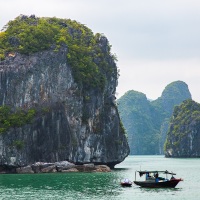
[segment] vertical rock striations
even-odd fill
[[[72,61],[69,56],[70,49],[68,44],[63,44],[58,47],[52,46],[48,49],[28,54],[20,53],[17,51],[11,54],[7,53],[4,60],[0,62],[0,104],[2,109],[5,105],[10,107],[13,113],[19,111],[28,112],[31,108],[36,113],[28,123],[21,123],[21,125],[10,126],[4,132],[0,133],[0,165],[5,166],[22,166],[34,163],[39,161],[46,162],[54,162],[63,160],[67,160],[77,164],[89,163],[92,162],[96,164],[106,164],[112,167],[116,164],[122,162],[129,153],[129,149],[126,137],[123,129],[120,125],[120,120],[117,108],[115,104],[115,92],[117,84],[117,68],[112,55],[110,54],[108,40],[103,36],[99,36],[98,46],[102,53],[100,58],[96,58],[93,62],[102,75],[104,82],[103,86],[94,85],[94,87],[90,87],[83,82],[77,79]],[[91,79],[90,84],[95,83],[95,80],[100,80],[94,75]],[[102,69],[105,64],[108,69]],[[102,60],[107,63],[102,65]],[[70,33],[75,29],[70,29]],[[4,120],[1,124],[6,124]]]

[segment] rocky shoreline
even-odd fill
[[[22,167],[5,167],[1,166],[0,169],[0,174],[11,174],[9,173],[24,174],[43,173],[56,173],[79,172],[111,172],[111,168],[106,165],[96,165],[92,163],[80,165],[76,165],[67,161],[63,161],[54,163],[37,162],[31,165],[29,165]]]

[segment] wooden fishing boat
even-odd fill
[[[181,181],[183,181],[183,179],[179,178],[178,179],[174,177],[175,173],[171,172],[169,172],[166,170],[167,171],[136,171],[135,174],[135,179],[134,183],[139,186],[141,187],[152,188],[172,188],[176,187],[177,184]],[[144,175],[145,175],[145,180],[143,181],[137,181],[136,178],[136,173],[138,172],[140,176],[140,177]],[[161,177],[160,174],[165,174],[166,176],[165,178]],[[171,175],[171,178],[169,179],[168,180],[168,175]]]

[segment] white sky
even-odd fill
[[[181,80],[187,83],[194,100],[200,103],[200,93],[199,89],[200,85],[200,0],[119,0],[103,0],[99,1],[91,0],[31,0],[27,1],[23,0],[0,0],[0,30],[9,21],[21,14],[29,15],[34,14],[39,17],[49,17],[70,18],[88,26],[95,33],[104,33],[112,46],[112,52],[117,54],[118,60],[117,66],[120,70],[120,76],[117,90],[118,98],[123,95],[126,91],[133,89],[145,93],[149,99],[155,99],[160,96],[166,85],[177,80]]]

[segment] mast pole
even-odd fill
[[[135,182],[136,180],[136,170],[135,172]]]

